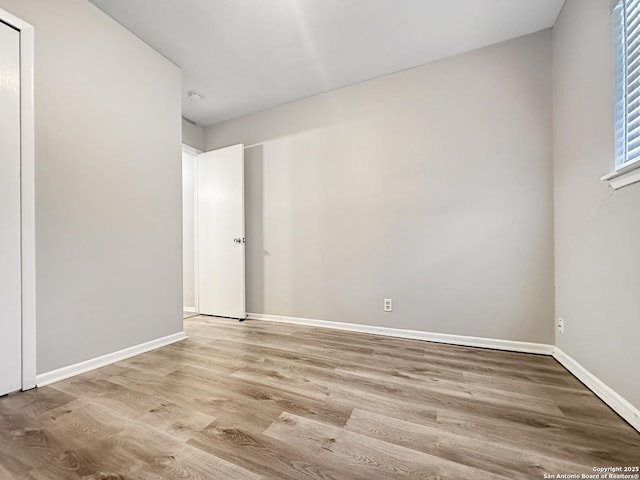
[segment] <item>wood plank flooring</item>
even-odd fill
[[[640,435],[550,357],[445,345],[309,327],[253,321],[242,322],[197,316],[184,320],[189,339],[43,388],[0,398],[0,480],[213,479],[235,480],[360,479],[542,479],[547,474],[590,474],[595,466],[640,466]]]

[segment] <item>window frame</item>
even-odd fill
[[[628,159],[628,112],[628,87],[627,64],[629,59],[627,55],[627,7],[631,2],[634,7],[640,8],[640,3],[636,0],[616,0],[611,8],[612,22],[613,52],[614,66],[614,170],[600,179],[608,182],[612,188],[617,189],[640,181],[640,153],[636,153],[633,158]],[[636,25],[637,33],[640,34],[640,26]],[[640,92],[640,87],[636,87],[633,91]]]

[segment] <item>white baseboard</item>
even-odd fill
[[[552,356],[567,369],[571,373],[633,427],[640,432],[640,410],[634,406],[589,371],[575,360],[560,349],[556,347]]]
[[[195,307],[189,307],[183,306],[183,312],[196,313],[196,311]]]
[[[180,332],[170,335],[104,355],[88,360],[54,370],[36,376],[36,385],[40,387],[83,373],[135,356],[188,338],[185,332]]]
[[[478,337],[456,335],[410,330],[329,321],[294,317],[249,313],[248,318],[258,320],[288,323],[343,330],[410,339],[457,345],[477,347],[535,354],[553,355],[554,345],[545,344]]]

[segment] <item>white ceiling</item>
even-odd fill
[[[96,5],[154,48],[183,69],[183,116],[204,126],[394,72],[548,28],[554,23],[565,0],[90,0]],[[200,91],[206,99],[198,104],[187,99],[188,90]]]

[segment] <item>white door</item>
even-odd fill
[[[20,41],[19,32],[0,21],[0,396],[18,390],[21,386],[21,333],[21,242],[20,185],[20,63],[19,59]]]
[[[197,268],[198,313],[242,319],[246,318],[245,303],[244,173],[244,145],[240,144],[198,155],[197,166],[197,262]]]

